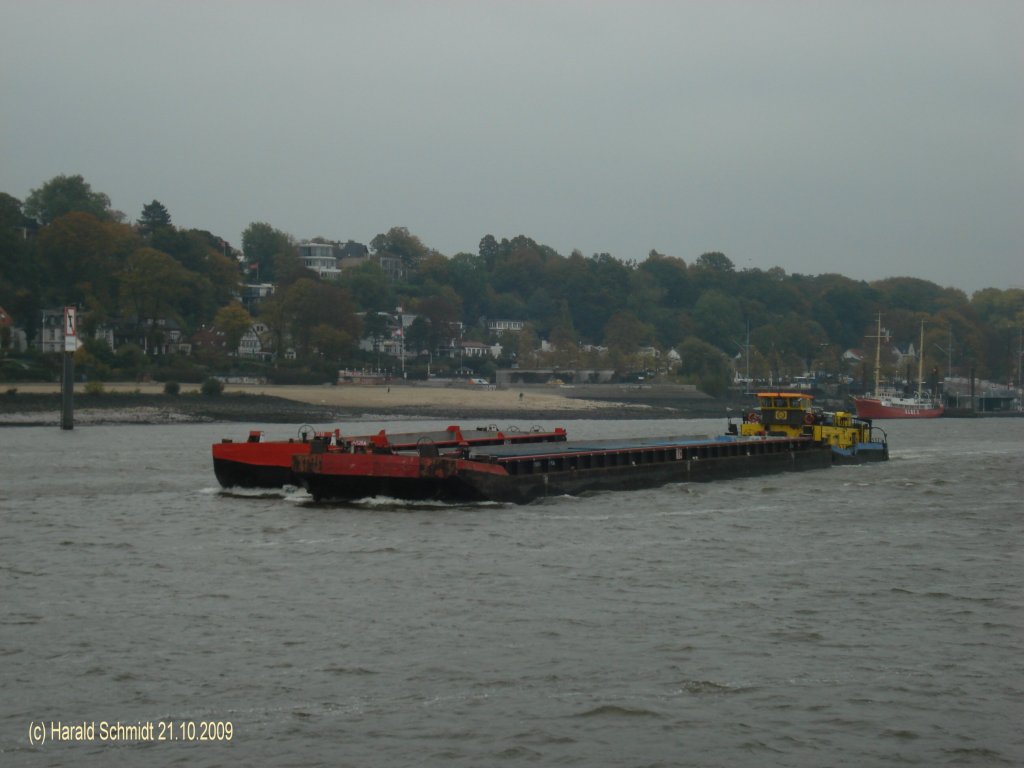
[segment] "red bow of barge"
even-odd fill
[[[535,427],[525,432],[513,427],[503,431],[493,425],[464,431],[454,424],[441,431],[434,431],[388,434],[383,430],[373,434],[346,436],[339,430],[316,432],[310,424],[299,428],[297,437],[284,440],[266,440],[263,431],[253,430],[243,443],[227,439],[212,445],[214,472],[223,488],[279,488],[300,483],[292,471],[293,457],[309,454],[312,449],[349,453],[369,451],[377,454],[415,451],[426,445],[439,450],[464,447],[526,443],[560,442],[566,440],[566,431],[560,428],[550,431]]]

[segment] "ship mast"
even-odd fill
[[[875,372],[874,376],[875,382],[874,394],[878,397],[881,389],[880,380],[880,347],[882,335],[881,334],[881,313],[878,314],[876,337],[876,349]]]
[[[922,401],[923,397],[923,375],[924,353],[924,320],[921,321],[920,346],[918,351],[919,365],[918,387],[917,391],[918,401]]]

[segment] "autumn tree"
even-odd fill
[[[984,369],[1008,381],[1013,380],[1020,382],[1022,334],[1024,327],[1024,290],[991,288],[976,292],[969,303],[977,320],[976,326],[984,326],[987,330],[979,340],[973,342],[973,348],[984,361]]]
[[[313,348],[314,329],[322,324],[347,333],[353,340],[361,337],[362,323],[354,311],[354,305],[347,291],[335,285],[306,278],[301,278],[288,288],[282,299],[282,313],[290,334],[301,354],[308,355]]]
[[[615,259],[608,254],[597,254],[588,259],[575,250],[569,258],[547,267],[556,275],[557,298],[566,300],[570,310],[573,326],[583,340],[595,343],[602,339],[604,328],[610,318],[625,306],[629,281],[629,268],[622,262]]]
[[[376,263],[368,261],[353,268],[344,270],[340,279],[340,284],[348,290],[360,309],[368,312],[392,310],[396,303],[396,299],[393,287],[388,278]]]
[[[720,252],[707,252],[698,257],[694,265],[697,270],[722,273],[731,273],[735,271],[734,263],[724,254]]]
[[[420,238],[410,233],[406,227],[392,227],[388,232],[376,235],[370,242],[370,250],[377,254],[389,254],[399,257],[406,269],[412,269],[423,259],[427,257],[432,251],[421,242]]]
[[[451,286],[462,299],[464,318],[471,322],[486,314],[485,310],[488,280],[486,264],[484,257],[466,253],[459,253],[449,260],[448,276]]]
[[[478,255],[487,268],[493,268],[499,253],[499,246],[495,237],[490,234],[486,234],[481,240],[478,247]]]
[[[680,308],[689,305],[694,298],[686,263],[682,259],[664,255],[652,250],[646,260],[638,265],[637,272],[649,276],[652,282],[657,285],[662,293],[662,302],[665,307],[672,308]]]
[[[654,339],[654,332],[651,326],[640,321],[635,314],[629,311],[623,311],[612,316],[606,324],[604,332],[604,344],[611,349],[616,351],[623,355],[633,355],[639,347],[650,345]]]
[[[414,355],[418,355],[424,352],[432,354],[431,337],[431,326],[429,321],[422,315],[417,315],[409,326],[405,331],[405,344],[407,352]]]
[[[288,266],[292,260],[297,262],[294,242],[290,236],[264,222],[252,222],[242,234],[242,246],[247,267],[251,270],[252,276],[262,282],[277,282],[279,268]]]
[[[295,247],[290,247],[276,253],[273,257],[275,281],[279,289],[284,289],[301,279],[320,280],[319,275],[305,267],[299,258]]]
[[[681,360],[677,373],[685,381],[696,385],[699,389],[707,394],[717,397],[726,393],[731,380],[732,367],[728,358],[718,349],[695,337],[690,337],[683,341],[678,350]]]
[[[733,262],[721,252],[707,252],[698,257],[693,263],[689,270],[690,278],[697,295],[709,289],[715,289],[727,291],[735,279],[735,268]]]
[[[421,299],[417,302],[414,308],[417,314],[425,318],[429,325],[429,331],[427,341],[427,348],[432,349],[444,344],[453,338],[456,334],[456,326],[460,322],[462,314],[461,298],[450,287],[446,286],[435,294]]]
[[[81,175],[68,176],[59,175],[30,192],[24,203],[24,211],[26,215],[44,225],[50,224],[58,218],[72,212],[79,212],[89,214],[100,220],[111,220],[110,199],[106,194],[94,191]]]
[[[692,314],[701,339],[723,350],[731,350],[745,332],[739,300],[721,290],[709,290],[700,296],[693,309]]]
[[[142,247],[131,253],[119,274],[123,306],[142,321],[160,319],[173,310],[173,305],[187,282],[188,272],[182,265],[169,255],[148,247]]]
[[[943,288],[929,281],[917,278],[905,277],[892,277],[872,283],[872,287],[878,295],[880,301],[890,308],[932,314],[947,306],[962,305],[968,301],[966,295],[957,289]]]
[[[363,336],[371,340],[373,344],[373,348],[379,351],[381,343],[387,338],[390,326],[389,317],[385,312],[372,311],[366,312],[363,318]]]
[[[495,263],[491,278],[491,282],[495,289],[502,292],[516,292],[525,300],[536,287],[535,279],[541,272],[543,265],[541,254],[533,241],[526,238],[517,238],[514,244],[510,244],[504,249],[507,253]]]
[[[524,306],[528,317],[532,318],[539,332],[549,337],[558,321],[559,310],[563,305],[567,310],[568,306],[564,299],[559,302],[557,286],[550,286],[542,282],[529,292]],[[571,315],[566,318],[571,326]],[[537,280],[530,283],[536,284]]]
[[[240,266],[234,258],[226,254],[227,246],[222,239],[207,231],[176,229],[172,225],[155,229],[149,239],[149,245],[172,256],[193,274],[191,289],[179,304],[184,321],[194,326],[210,321],[217,309],[231,303],[238,294],[241,277]]]
[[[1024,289],[1014,288],[1002,290],[997,288],[989,288],[977,292],[971,297],[970,306],[977,314],[980,321],[998,328],[1019,329],[1024,327]]]
[[[432,284],[440,285],[450,283],[449,278],[448,271],[450,263],[449,259],[441,254],[436,252],[430,252],[420,260],[416,267],[416,272],[420,281],[426,284]]]
[[[331,326],[324,322],[313,327],[310,333],[310,341],[312,348],[316,350],[323,359],[336,361],[350,354],[355,349],[356,341],[349,331]]]
[[[224,333],[226,346],[231,355],[237,354],[241,339],[252,326],[254,320],[249,313],[239,302],[235,301],[219,309],[213,319],[214,327]]]
[[[44,276],[35,258],[34,242],[26,236],[26,232],[36,224],[23,215],[21,201],[5,193],[0,193],[0,305],[6,308],[19,322],[24,322],[24,318],[36,316],[42,304],[41,290]]]
[[[867,283],[855,281],[840,275],[827,274],[818,276],[807,285],[807,312],[821,324],[829,339],[843,348],[864,346],[863,329],[870,324],[874,308],[877,304],[877,294]]]
[[[175,303],[187,293],[193,275],[171,256],[149,247],[142,247],[130,254],[119,274],[122,305],[136,317],[140,326],[146,329],[146,334],[152,347],[157,345],[162,334],[159,321],[181,318]]]
[[[74,211],[60,217],[41,230],[37,240],[40,261],[49,285],[48,300],[60,303],[74,303],[84,305],[92,311],[90,323],[117,310],[119,276],[128,256],[139,244],[138,236],[131,227],[109,221],[103,221],[88,213]]]
[[[554,347],[565,355],[567,364],[575,364],[575,355],[577,347],[577,336],[573,326],[571,313],[567,301],[564,299],[559,302],[557,317],[550,330],[550,341]]]
[[[258,319],[267,326],[273,350],[275,356],[284,351],[288,333],[288,308],[285,301],[285,293],[281,292],[272,295],[259,303],[257,314]]]
[[[535,363],[534,356],[536,351],[539,346],[539,339],[532,325],[527,322],[517,335],[515,352],[516,358],[524,364],[531,365]]]

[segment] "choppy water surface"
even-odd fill
[[[0,590],[0,763],[7,765],[238,764],[336,766],[760,766],[1019,765],[1024,763],[1024,556],[1022,552],[1024,419],[885,422],[893,449],[889,464],[540,502],[526,506],[400,506],[379,500],[352,506],[313,507],[302,494],[237,496],[220,493],[213,476],[208,445],[223,436],[243,438],[249,425],[0,429]],[[30,724],[170,721],[230,721],[231,742],[30,743]],[[570,436],[720,432],[720,421],[620,422],[569,421]],[[401,430],[445,425],[404,421]]]

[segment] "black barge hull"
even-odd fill
[[[806,439],[739,439],[677,443],[649,441],[632,445],[594,449],[566,444],[557,450],[517,449],[486,452],[482,450],[465,456],[390,456],[319,454],[296,457],[292,471],[314,499],[347,501],[376,496],[412,500],[527,502],[547,497],[605,491],[625,491],[656,487],[672,483],[699,482],[826,468],[834,463],[830,447]]]

